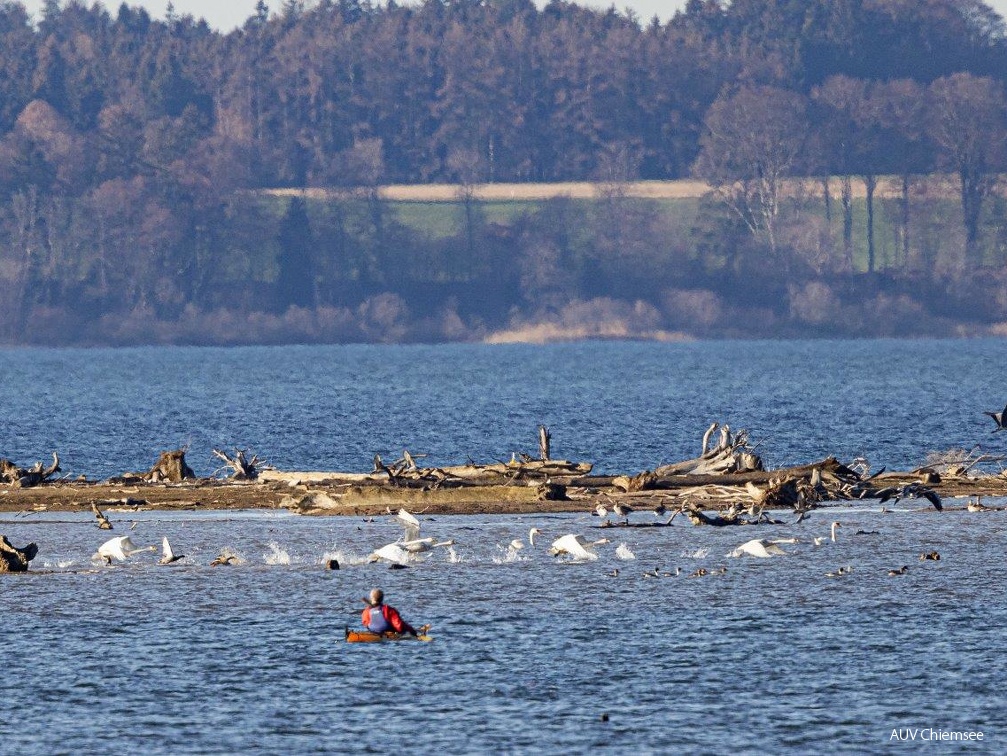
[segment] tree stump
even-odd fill
[[[5,536],[0,535],[0,573],[15,572],[26,572],[30,561],[36,557],[39,547],[34,543],[30,543],[21,550],[11,545]]]
[[[544,425],[540,425],[538,429],[539,443],[539,459],[542,461],[550,461],[550,454],[551,434],[548,428]]]
[[[193,471],[185,462],[186,449],[178,449],[178,450],[162,452],[156,464],[142,477],[149,482],[167,482],[178,483],[185,479],[192,479],[196,477]]]
[[[22,468],[11,461],[6,459],[0,459],[0,482],[11,484],[17,487],[29,487],[38,485],[60,470],[58,454],[53,452],[53,464],[46,468],[39,461],[30,468]]]
[[[261,461],[254,453],[251,460],[247,459],[245,450],[235,449],[235,454],[233,458],[219,450],[213,449],[212,454],[224,461],[233,471],[230,479],[237,480],[255,480],[258,476],[257,466]]]

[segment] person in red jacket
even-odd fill
[[[364,599],[369,605],[362,611],[362,623],[369,631],[377,633],[393,632],[403,634],[418,635],[417,630],[404,620],[396,609],[383,603],[383,593],[381,589],[375,588],[370,593],[369,598]]]

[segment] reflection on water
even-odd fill
[[[619,530],[593,563],[567,564],[547,556],[550,540],[566,533],[599,534],[590,515],[423,517],[423,534],[457,541],[402,571],[364,562],[368,553],[401,535],[395,519],[305,518],[272,512],[136,513],[116,523],[139,545],[157,544],[164,535],[186,559],[172,566],[157,566],[157,554],[140,554],[122,565],[95,568],[88,557],[109,534],[93,528],[90,513],[4,517],[0,528],[16,545],[35,539],[41,548],[31,574],[3,576],[4,658],[9,684],[0,733],[7,751],[93,751],[97,742],[154,752],[347,751],[378,738],[381,750],[516,751],[599,748],[611,751],[721,751],[745,748],[880,750],[897,726],[985,730],[987,743],[996,743],[1005,700],[997,663],[1007,649],[1002,631],[1007,615],[999,590],[1007,541],[1007,514],[907,509],[883,515],[876,509],[816,512],[801,525],[724,528],[682,526]],[[358,623],[362,597],[377,584],[412,623],[432,623],[435,642],[352,646],[341,642],[343,627]],[[788,555],[766,559],[726,557],[739,543],[755,538],[799,538],[781,546]],[[545,531],[535,546],[506,557],[511,539],[524,539],[532,525]],[[225,546],[247,561],[240,567],[208,567]],[[812,546],[833,519],[843,522],[838,543]],[[695,569],[724,567],[727,574],[688,578]],[[941,561],[919,561],[919,554],[935,550]],[[888,577],[891,567],[909,566],[905,576]],[[330,557],[344,566],[336,572],[322,568]],[[854,571],[840,578],[825,576],[843,566]],[[678,577],[644,577],[678,568]],[[637,559],[619,559],[621,545]]]

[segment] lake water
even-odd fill
[[[368,553],[402,533],[391,518],[303,518],[279,512],[109,512],[118,532],[148,545],[168,536],[185,561],[158,567],[156,554],[137,554],[122,566],[95,568],[88,557],[106,537],[88,513],[0,514],[0,531],[16,544],[40,543],[32,573],[0,579],[6,690],[0,732],[6,752],[85,753],[104,748],[182,753],[408,751],[419,752],[573,752],[879,751],[899,729],[918,751],[934,731],[984,731],[982,743],[940,743],[942,750],[1003,752],[1004,555],[1007,550],[1007,513],[936,512],[910,500],[886,515],[872,502],[815,512],[803,524],[749,529],[695,528],[677,519],[672,528],[601,531],[587,514],[423,518],[424,534],[458,541],[402,571],[363,562]],[[811,461],[830,454],[903,470],[921,463],[928,451],[960,447],[1002,452],[1007,440],[981,412],[1003,407],[1005,345],[999,341],[658,344],[612,343],[541,347],[306,347],[262,349],[0,350],[3,386],[0,455],[25,463],[58,449],[67,472],[97,477],[150,466],[159,450],[189,444],[189,461],[201,475],[211,472],[210,446],[245,446],[287,469],[368,469],[372,454],[429,453],[428,462],[489,461],[534,448],[537,423],[552,427],[554,456],[595,461],[605,471],[635,471],[696,454],[703,429],[714,419],[748,429],[771,465]],[[360,597],[377,584],[411,622],[433,624],[433,643],[346,645],[342,627],[359,622]],[[565,533],[611,537],[596,561],[568,565],[547,556],[548,541]],[[763,560],[725,556],[743,541],[754,538],[798,538],[786,556]],[[546,533],[510,559],[504,546],[536,525]],[[226,546],[241,555],[242,565],[213,568],[208,563]],[[836,544],[812,545],[834,520],[842,523]],[[677,569],[678,577],[645,578],[644,572]],[[939,551],[939,562],[919,561],[920,552]],[[846,577],[827,577],[840,566],[854,568]],[[695,569],[728,572],[689,579]],[[637,558],[617,558],[622,542]],[[321,569],[334,556],[344,569]]]

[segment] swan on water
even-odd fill
[[[578,560],[596,560],[598,556],[593,547],[603,542],[608,543],[607,539],[601,539],[595,542],[588,542],[582,535],[568,534],[553,541],[550,548],[550,555],[555,556],[566,554]]]
[[[758,539],[754,539],[744,543],[727,555],[733,557],[740,557],[747,554],[754,557],[765,558],[780,555],[785,555],[788,553],[771,541]]]
[[[113,559],[124,561],[130,556],[137,553],[151,551],[155,551],[156,547],[151,546],[145,547],[138,547],[131,541],[129,536],[120,536],[107,541],[100,546],[95,556],[101,559],[107,564],[111,564]]]
[[[536,527],[534,527],[529,530],[528,535],[529,546],[534,548],[534,540],[536,535],[541,535],[542,531]]]
[[[840,522],[834,521],[831,525],[831,542],[835,543],[837,541],[836,534],[836,529],[842,526]],[[828,542],[826,538],[823,536],[821,537],[815,537],[813,540],[815,546],[820,546]]]
[[[524,543],[519,539],[513,539],[510,543],[508,547],[508,551],[518,551],[524,548]]]
[[[408,552],[413,553],[425,553],[439,547],[452,547],[456,542],[452,539],[439,542],[435,542],[433,538],[426,538],[409,541],[398,542],[398,545]]]
[[[184,558],[185,555],[175,555],[166,536],[162,540],[162,556],[158,563],[164,565],[170,564]]]

